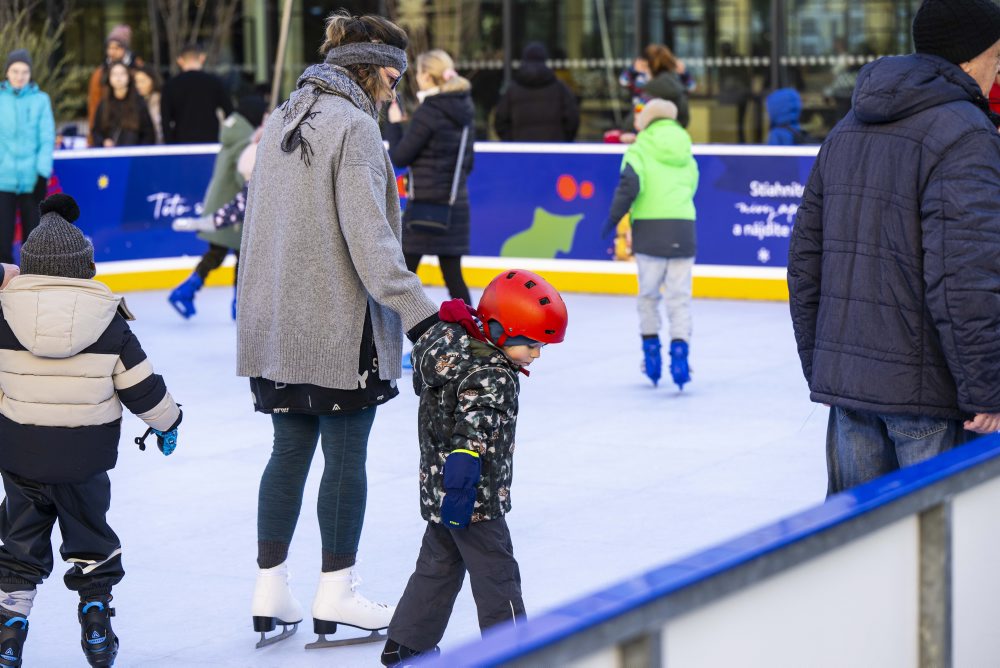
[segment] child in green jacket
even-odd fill
[[[673,102],[653,98],[635,117],[637,138],[624,155],[619,183],[614,196],[609,217],[602,232],[607,237],[626,213],[631,213],[632,245],[638,268],[639,294],[638,304],[645,373],[656,385],[661,376],[660,314],[661,287],[665,295],[670,337],[670,369],[674,382],[681,388],[691,380],[687,357],[691,334],[692,271],[696,249],[694,196],[697,188],[699,173],[693,154],[690,136],[676,121],[677,107]]]

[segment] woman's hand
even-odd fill
[[[404,119],[404,115],[400,106],[398,100],[393,100],[390,104],[387,111],[387,118],[390,123],[401,123]]]
[[[111,139],[105,139],[103,143],[103,147],[108,148],[114,147],[115,146],[115,142]]]

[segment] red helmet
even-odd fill
[[[503,327],[503,333],[493,342],[501,346],[509,339],[520,335],[541,343],[558,343],[564,340],[567,323],[567,310],[564,302],[557,290],[547,281],[537,274],[525,270],[513,269],[504,272],[493,279],[483,292],[477,309],[480,317],[487,326],[491,320],[496,321]]]

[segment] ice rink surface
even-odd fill
[[[566,295],[570,321],[565,344],[547,347],[522,384],[510,523],[528,616],[821,501],[825,492],[824,436],[828,410],[808,402],[786,304],[696,300],[691,358],[693,382],[680,394],[667,376],[655,390],[639,371],[640,350],[634,297]],[[154,447],[140,453],[132,441],[145,427],[129,414],[125,419],[109,519],[122,541],[126,578],[115,590],[115,628],[122,642],[117,666],[377,667],[381,644],[307,651],[302,646],[315,639],[308,618],[293,638],[257,651],[249,607],[256,569],[255,516],[258,482],[270,452],[270,418],[253,412],[247,380],[235,377],[235,327],[229,316],[232,289],[210,288],[198,293],[196,317],[185,322],[168,307],[165,292],[129,293],[126,300],[138,319],[132,325],[151,361],[185,411],[176,453],[166,459]],[[359,554],[360,591],[373,600],[395,603],[412,571],[424,526],[418,512],[416,402],[408,375],[403,377],[400,397],[379,408],[369,445],[367,514]],[[75,595],[64,588],[60,577],[65,568],[56,555],[57,570],[38,591],[24,656],[26,666],[60,667],[86,665],[80,648]],[[315,507],[321,461],[315,461],[289,560],[293,590],[308,613],[320,570],[320,543]],[[466,583],[442,643],[443,652],[478,636],[475,607]],[[431,288],[432,300],[446,299],[444,290]],[[362,633],[347,629],[330,638]]]

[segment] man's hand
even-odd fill
[[[969,431],[975,432],[981,434],[988,434],[1000,431],[1000,414],[979,413],[971,420],[964,421],[964,428]]]

